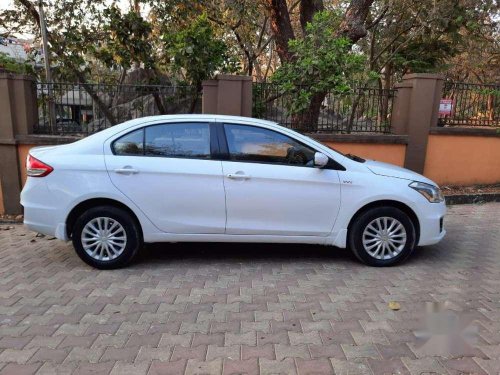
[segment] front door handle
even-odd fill
[[[128,166],[125,167],[116,169],[114,169],[114,171],[115,173],[127,175],[133,174],[137,174],[139,171]]]
[[[249,179],[252,177],[249,175],[237,173],[234,174],[227,174],[226,177],[230,179]]]

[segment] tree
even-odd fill
[[[247,0],[202,0],[194,2],[182,0],[172,0],[164,2],[150,1],[152,21],[158,35],[179,31],[187,27],[201,15],[205,15],[210,22],[215,37],[223,41],[227,47],[227,53],[239,60],[242,71],[249,75],[255,74],[259,76],[263,74],[259,60],[270,51],[272,39],[269,33],[269,20],[265,13],[264,7],[261,1]]]
[[[134,66],[139,67],[142,65],[147,77],[147,83],[152,84],[156,84],[160,83],[160,73],[157,68],[152,39],[152,27],[150,22],[146,21],[137,10],[138,4],[136,3],[133,10],[123,13],[114,5],[104,10],[103,15],[104,24],[102,27],[106,38],[100,42],[100,45],[91,49],[92,54],[110,68],[120,68],[121,72],[119,84],[123,84],[127,70]],[[166,114],[166,109],[163,103],[160,95],[156,89],[151,89],[155,104],[160,114]]]
[[[311,22],[307,22],[304,27],[304,37],[300,39],[293,39],[288,42],[288,53],[292,55],[290,61],[282,65],[273,76],[273,81],[278,83],[281,93],[291,96],[288,109],[291,114],[296,116],[296,122],[301,122],[300,127],[314,127],[311,118],[304,118],[302,113],[310,107],[316,97],[323,98],[325,92],[330,91],[341,94],[349,92],[351,84],[357,74],[363,70],[364,62],[364,56],[349,49],[351,42],[346,36],[337,36],[336,33],[342,18],[330,11],[320,11],[315,13]]]
[[[466,81],[478,83],[500,83],[500,32],[498,15],[500,11],[500,3],[492,0],[485,0],[480,3],[471,2],[468,7],[468,13],[470,15],[465,26],[461,29],[462,37],[460,52],[449,59],[445,72],[447,77],[456,81]]]
[[[193,111],[197,96],[201,91],[202,87],[202,81],[209,78],[217,71],[224,72],[233,72],[238,69],[238,65],[227,53],[227,49],[224,42],[215,38],[213,29],[206,15],[201,15],[190,25],[175,33],[164,34],[162,38],[165,44],[166,55],[168,59],[167,63],[170,64],[174,71],[184,74],[188,82],[195,86],[197,95],[193,101],[191,108],[191,112]]]
[[[381,73],[381,87],[389,88],[403,75],[409,72],[440,72],[453,71],[456,65],[461,65],[465,59],[459,58],[478,45],[478,34],[476,30],[481,29],[487,39],[493,40],[495,24],[490,17],[495,13],[493,2],[489,0],[484,1],[470,0],[442,0],[437,2],[433,0],[424,0],[417,2],[406,0],[385,0],[374,5],[374,13],[378,14],[379,22],[368,30],[368,38],[361,40],[359,44],[362,50],[369,56],[368,69]]]
[[[298,58],[297,54],[290,50],[290,42],[296,38],[295,32],[293,28],[286,0],[264,0],[266,1],[271,21],[271,28],[276,44],[276,49],[281,61],[282,65],[291,63]],[[373,0],[351,0],[347,8],[336,29],[332,34],[332,38],[341,38],[348,43],[343,43],[344,51],[348,53],[353,44],[366,35],[366,31],[365,22]],[[294,120],[292,126],[296,127],[300,127],[299,121],[310,125],[313,131],[317,123],[322,103],[326,95],[326,91],[316,91],[309,98],[309,102],[306,109]],[[316,13],[324,9],[324,5],[322,0],[300,0],[300,22],[303,36],[308,33],[307,25],[312,19]],[[329,88],[325,85],[325,89]]]
[[[84,0],[82,1],[58,2],[50,3],[50,7],[45,7],[48,27],[47,35],[52,54],[56,63],[56,76],[65,79],[75,79],[79,81],[111,124],[116,124],[116,120],[102,100],[87,82],[87,74],[89,70],[85,57],[89,48],[97,43],[100,35],[99,24],[104,6],[104,0]],[[4,21],[4,25],[12,32],[29,33],[40,36],[40,18],[36,5],[29,0],[15,0],[16,8],[1,12],[0,16]]]

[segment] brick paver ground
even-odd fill
[[[0,374],[50,373],[111,374],[297,374],[429,374],[499,374],[500,367],[500,204],[452,206],[446,220],[448,235],[440,245],[418,249],[412,258],[403,265],[384,269],[370,268],[357,263],[347,251],[315,246],[219,244],[186,244],[158,245],[145,249],[138,262],[126,270],[99,271],[82,264],[68,243],[38,237],[19,226],[0,231]],[[446,334],[430,337],[423,320],[426,302],[442,302],[455,313],[436,324],[434,329]],[[464,321],[469,340],[464,342],[461,335],[449,336],[447,328]],[[400,303],[400,311],[390,310],[388,302]]]

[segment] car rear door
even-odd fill
[[[223,168],[227,213],[226,234],[272,235],[289,236],[326,236],[331,233],[340,205],[340,187],[338,171],[329,167],[322,169],[314,168],[313,161],[316,150],[280,132],[244,123],[219,123],[219,134],[223,133],[221,144],[227,154],[227,159],[222,164]]]
[[[213,128],[214,124],[208,121],[191,122],[172,122],[150,125],[132,131],[107,144],[109,152],[105,152],[106,167],[113,184],[139,207],[150,220],[161,230],[168,233],[191,234],[211,234],[224,233],[226,216],[225,209],[225,196],[223,184],[221,161],[212,158],[218,144]]]

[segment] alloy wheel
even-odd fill
[[[120,256],[125,249],[127,242],[127,236],[124,227],[117,221],[109,217],[96,217],[88,222],[84,227],[81,234],[81,241],[83,248],[87,254],[95,260],[104,261],[110,261]]]
[[[364,248],[368,254],[374,258],[382,260],[386,260],[394,258],[399,255],[406,245],[407,239],[407,234],[404,226],[400,221],[392,217],[380,217],[371,221],[365,228],[362,235],[362,241]]]

